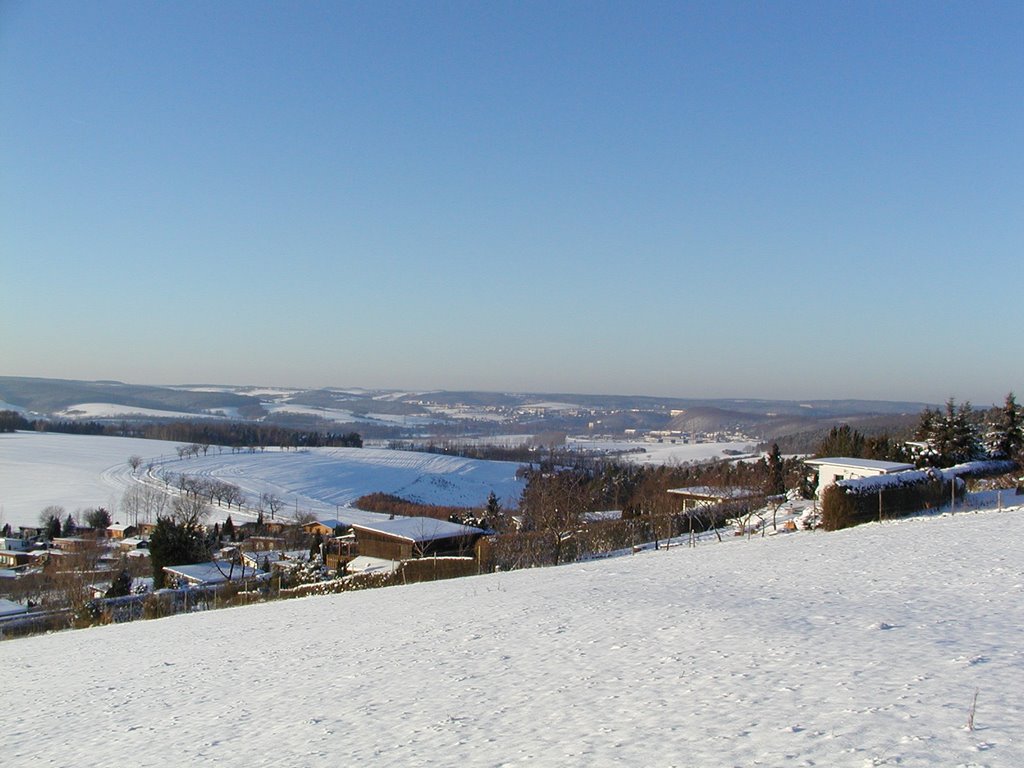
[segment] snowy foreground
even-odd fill
[[[0,667],[6,671],[0,723],[5,765],[303,765],[798,766],[1024,766],[1024,574],[1017,535],[1024,509],[872,524],[836,533],[808,532],[650,552],[597,562],[276,603],[0,642]],[[965,728],[977,692],[974,731]]]

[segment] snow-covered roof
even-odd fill
[[[113,532],[123,532],[132,527],[134,527],[128,524],[115,523],[107,526],[106,530]]]
[[[396,518],[372,523],[354,523],[353,528],[382,534],[415,542],[423,542],[441,539],[483,535],[483,531],[477,528],[472,527],[427,517],[394,517]]]
[[[671,489],[667,489],[669,493],[695,498],[713,500],[738,500],[764,495],[759,491],[753,489],[738,487],[732,487],[720,488],[704,486],[696,486]]]
[[[242,556],[248,563],[255,563],[258,567],[262,567],[265,562],[269,565],[284,561],[304,562],[309,559],[309,550],[294,550],[286,552],[274,550],[260,551],[244,552]]]
[[[962,482],[962,478],[991,476],[1012,471],[1016,466],[1015,462],[1003,460],[989,460],[962,463],[945,469],[929,468],[920,470],[912,469],[896,472],[884,473],[870,477],[845,479],[836,484],[858,493],[872,492],[937,479]]]
[[[605,510],[603,511],[599,511],[584,513],[583,518],[586,522],[596,522],[621,520],[622,516],[622,510]]]
[[[337,519],[318,519],[307,524],[304,527],[317,524],[333,529],[340,527],[347,528],[349,525]]]
[[[346,570],[351,574],[376,573],[387,573],[394,572],[400,566],[397,561],[360,555],[354,558],[346,564]]]
[[[216,584],[253,576],[253,570],[251,566],[245,567],[243,575],[243,568],[237,564],[233,569],[230,563],[219,561],[211,561],[197,564],[170,566],[165,566],[163,570],[170,574],[182,577],[191,582],[202,584]]]
[[[5,616],[10,616],[28,612],[27,607],[18,603],[5,599],[0,598],[0,617]]]
[[[881,474],[906,471],[915,469],[914,464],[845,457],[827,457],[829,458],[811,459],[805,460],[805,464],[813,466],[835,466],[845,468],[871,471]]]

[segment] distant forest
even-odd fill
[[[103,423],[95,421],[57,421],[41,419],[30,420],[13,411],[0,411],[0,432],[11,432],[17,430],[92,435],[106,435],[223,446],[263,448],[272,446],[293,447],[362,447],[362,438],[359,433],[292,429],[280,426],[229,421],[179,421],[160,423],[141,423],[133,422]]]

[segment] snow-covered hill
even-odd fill
[[[809,532],[659,551],[596,562],[292,601],[0,642],[0,668],[6,671],[0,726],[4,765],[434,766],[871,766],[1024,766],[1024,564],[1015,532],[1024,521],[1018,508],[869,525],[836,533]],[[976,694],[974,731],[965,727]]]
[[[20,432],[0,434],[0,521],[13,525],[37,525],[40,511],[50,505],[61,505],[69,512],[102,505],[118,515],[118,503],[129,484],[153,478],[162,470],[198,476],[211,476],[239,485],[253,505],[262,493],[274,493],[286,503],[286,514],[297,508],[334,519],[338,510],[366,493],[383,492],[426,503],[460,506],[484,505],[491,490],[506,504],[516,504],[524,483],[515,476],[518,464],[385,449],[318,448],[301,451],[234,452],[212,448],[206,456],[182,460],[176,454],[177,443],[113,437]],[[143,474],[135,477],[127,463],[130,455],[143,456]],[[233,510],[234,520],[245,519],[246,515]],[[360,513],[348,512],[345,519],[356,520]],[[223,517],[227,511],[219,511],[213,517]]]

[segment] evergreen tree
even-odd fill
[[[126,596],[131,593],[132,577],[128,570],[122,568],[113,580],[110,587],[105,593],[105,597],[109,598]]]
[[[501,505],[493,489],[489,494],[484,512],[484,516],[487,521],[492,522],[496,520],[500,516],[502,509]]]
[[[236,535],[234,523],[230,515],[225,520],[221,533],[226,539],[231,542],[235,541],[235,537]]]
[[[62,535],[66,537],[73,536],[76,532],[76,526],[73,518],[71,514],[68,514],[63,523]]]
[[[155,589],[163,588],[165,579],[163,567],[168,566],[191,564],[202,562],[208,555],[202,526],[194,519],[177,521],[169,517],[158,517],[156,526],[150,537],[149,549]]]
[[[1024,415],[1020,406],[1016,403],[1014,394],[1010,392],[1006,397],[1004,407],[996,409],[990,414],[989,425],[989,430],[986,436],[986,446],[990,454],[996,458],[1014,459],[1020,454],[1024,445]]]
[[[57,517],[50,517],[46,524],[46,533],[45,531],[46,538],[51,540],[61,536],[61,520]]]
[[[766,478],[765,493],[770,496],[786,494],[785,483],[784,463],[777,443],[773,443],[769,452],[763,460],[766,467]]]
[[[104,530],[112,524],[111,516],[107,510],[101,506],[97,508],[87,511],[84,518],[86,525],[91,528],[97,530]]]
[[[826,457],[836,457],[859,458],[863,457],[865,446],[865,437],[846,423],[838,426],[834,426],[820,444],[815,452],[815,457],[821,458]]]
[[[944,412],[927,408],[922,412],[916,435],[917,439],[928,442],[929,448],[921,457],[924,464],[941,467],[946,467],[976,459],[982,454],[981,445],[976,426],[974,413],[968,401],[957,406],[954,399],[950,398],[946,403]]]

